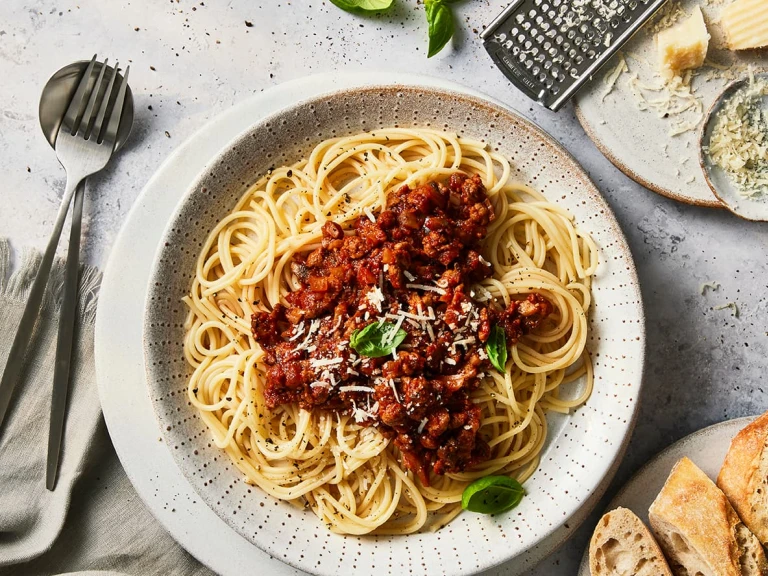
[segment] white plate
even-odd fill
[[[723,207],[706,182],[699,164],[699,128],[673,137],[667,136],[672,123],[667,119],[659,118],[654,112],[638,110],[636,100],[627,83],[630,74],[637,72],[641,80],[652,84],[657,60],[654,36],[647,26],[638,32],[623,49],[629,70],[620,76],[612,92],[603,98],[605,89],[604,78],[618,63],[617,57],[613,58],[587,87],[578,93],[575,99],[576,114],[585,131],[604,155],[628,176],[642,185],[662,195],[690,204],[714,207]],[[765,50],[736,53],[718,48],[724,45],[723,35],[716,23],[723,5],[697,0],[669,0],[667,7],[677,2],[689,15],[696,4],[700,5],[711,36],[708,59],[719,63],[744,67],[749,64],[759,68],[768,67],[768,55]],[[726,78],[707,78],[715,70],[704,65],[692,84],[701,100],[704,115],[730,80]],[[745,76],[747,72],[740,72],[737,77]]]
[[[686,456],[714,481],[718,475],[731,441],[736,434],[750,422],[754,420],[754,415],[722,422],[697,431],[673,444],[657,455],[638,472],[630,480],[617,494],[607,507],[606,511],[612,510],[618,507],[623,507],[631,510],[648,526],[648,510],[664,484],[672,468],[677,461]],[[588,550],[584,552],[578,576],[590,576]]]
[[[97,325],[96,354],[98,383],[106,421],[119,457],[138,493],[169,532],[198,559],[221,574],[241,574],[258,564],[271,574],[296,574],[300,572],[274,560],[240,536],[216,515],[198,496],[175,465],[169,449],[161,440],[161,435],[146,388],[143,364],[141,327],[144,300],[154,252],[176,204],[200,170],[221,148],[247,125],[286,105],[335,88],[376,83],[404,83],[438,87],[475,94],[452,83],[420,76],[376,73],[368,74],[315,76],[287,83],[251,98],[214,119],[175,151],[142,191],[114,245],[102,287]],[[574,512],[569,523],[551,531],[548,537],[519,557],[491,572],[508,575],[520,574],[551,552],[573,532],[601,496],[614,472],[626,442],[619,441],[612,463],[607,463],[603,480]],[[632,414],[638,389],[630,386],[633,399],[628,407]],[[623,424],[629,429],[631,418]],[[636,383],[641,378],[637,368]]]

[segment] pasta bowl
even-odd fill
[[[246,129],[208,165],[182,199],[168,225],[156,257],[145,308],[144,349],[149,390],[158,420],[180,469],[204,501],[237,532],[274,557],[309,573],[325,574],[403,573],[465,574],[476,573],[512,559],[535,546],[565,523],[587,502],[621,456],[633,426],[641,386],[644,354],[644,318],[635,268],[625,240],[607,204],[574,159],[539,128],[509,110],[485,100],[448,91],[410,86],[376,86],[332,93],[292,106]],[[525,483],[526,496],[518,507],[503,515],[485,516],[465,512],[438,531],[395,536],[344,536],[332,533],[309,512],[273,498],[245,481],[229,457],[214,444],[208,428],[192,408],[187,389],[190,373],[182,351],[187,311],[182,299],[190,289],[199,252],[213,227],[233,208],[244,191],[271,168],[300,161],[317,143],[330,138],[392,126],[437,128],[482,141],[512,162],[512,177],[531,186],[572,213],[581,228],[590,234],[600,249],[600,262],[593,286],[587,347],[593,359],[595,388],[586,404],[567,415],[549,413],[546,418],[548,431],[538,470]]]

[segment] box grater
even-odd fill
[[[486,49],[496,64],[514,85],[530,98],[556,112],[617,51],[667,0],[514,0],[481,34]]]

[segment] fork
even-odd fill
[[[117,66],[103,95],[99,94],[106,68],[105,62],[92,89],[88,94],[88,85],[97,59],[95,54],[85,72],[67,109],[57,136],[55,147],[58,159],[67,173],[67,182],[52,234],[43,256],[10,351],[6,367],[0,381],[0,427],[2,427],[12,395],[20,377],[25,357],[29,347],[61,233],[73,197],[77,189],[79,197],[76,203],[73,223],[79,228],[78,212],[82,214],[82,180],[105,167],[114,152],[127,86],[128,67],[119,85],[110,114],[106,116],[114,88]],[[57,410],[56,421],[51,420],[51,430],[54,434],[53,442],[49,439],[49,468],[46,485],[51,490],[55,481],[55,465],[51,476],[51,451],[58,461],[68,378],[63,386],[55,386],[52,411]],[[71,235],[69,248],[78,252],[70,255],[62,310],[62,320],[67,322],[67,316],[74,317],[76,305],[69,268],[74,267],[74,293],[77,289],[77,267],[79,260],[79,230],[76,243]],[[72,341],[71,329],[64,342],[57,345],[57,373],[60,358],[58,346],[68,350],[66,366],[68,372]],[[64,322],[60,322],[60,336]]]

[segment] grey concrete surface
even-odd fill
[[[171,150],[211,117],[248,96],[290,79],[318,72],[382,69],[423,73],[456,81],[496,97],[536,122],[558,139],[587,169],[618,216],[636,260],[647,314],[647,366],[638,423],[626,456],[601,506],[650,457],[676,440],[711,423],[768,410],[768,319],[768,225],[745,222],[722,210],[696,208],[665,199],[632,182],[609,163],[586,137],[569,106],[556,115],[533,104],[514,91],[483,52],[478,33],[501,9],[504,3],[470,0],[455,5],[457,36],[444,52],[428,61],[423,6],[415,0],[397,0],[397,8],[385,16],[354,17],[338,10],[326,0],[120,0],[2,0],[0,12],[0,235],[10,237],[14,246],[45,247],[63,190],[64,174],[37,127],[38,93],[51,73],[71,61],[90,58],[93,53],[132,62],[131,82],[136,104],[136,124],[128,147],[104,173],[90,180],[84,231],[84,257],[90,264],[105,265],[113,239],[139,191]],[[597,515],[597,510],[568,543],[532,571],[531,575],[574,574]],[[721,288],[701,294],[700,284],[717,280]],[[731,309],[714,309],[729,301],[738,305],[738,318]]]

